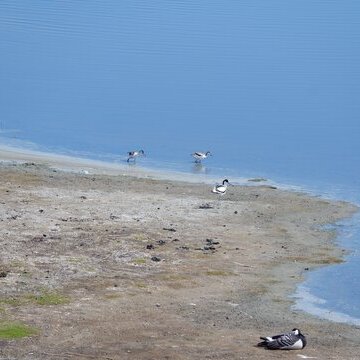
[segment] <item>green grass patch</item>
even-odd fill
[[[147,288],[148,286],[146,283],[142,282],[136,282],[135,281],[134,286],[138,288],[143,289]]]
[[[68,297],[54,292],[45,292],[38,294],[28,294],[21,296],[5,298],[0,298],[0,304],[7,305],[15,307],[24,306],[31,304],[40,305],[60,305],[68,303],[70,301]]]
[[[233,274],[231,273],[226,271],[220,270],[210,270],[205,273],[209,276],[229,276]]]
[[[0,323],[0,339],[10,340],[11,339],[16,339],[26,337],[28,337],[37,333],[36,329],[21,323]]]
[[[69,302],[69,298],[57,293],[45,292],[39,295],[28,295],[27,298],[32,302],[39,305],[60,305],[65,304]]]
[[[24,304],[25,302],[26,301],[22,298],[16,297],[11,297],[7,298],[1,298],[0,300],[0,304],[8,305],[13,306],[19,306]]]
[[[142,258],[136,258],[138,259],[134,259],[133,262],[134,264],[141,265],[146,263],[146,259]]]

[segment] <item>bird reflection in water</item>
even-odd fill
[[[201,163],[199,162],[195,162],[192,167],[191,169],[192,173],[197,174],[208,174],[210,173],[210,169],[205,166]]]

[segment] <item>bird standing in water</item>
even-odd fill
[[[139,150],[135,151],[131,151],[127,153],[128,155],[127,163],[128,162],[130,162],[130,160],[136,161],[136,158],[140,156],[141,154],[141,156],[145,156],[145,154],[143,150]]]
[[[211,155],[210,151],[206,151],[208,152],[203,153],[205,152],[195,152],[191,154],[195,159],[195,162],[200,163],[201,161],[201,160],[205,159],[210,155],[211,157]]]
[[[228,179],[224,179],[222,183],[223,184],[219,184],[215,185],[213,189],[212,190],[213,193],[221,194],[222,195],[226,193],[229,182]]]
[[[307,342],[305,336],[301,333],[299,329],[294,328],[291,332],[286,333],[278,335],[265,337],[260,337],[263,341],[257,344],[258,346],[273,350],[297,350],[302,349],[306,346]]]

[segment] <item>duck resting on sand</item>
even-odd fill
[[[228,179],[224,179],[222,182],[222,184],[216,184],[212,190],[213,193],[221,194],[222,195],[226,193],[229,182]]]
[[[302,349],[306,346],[307,342],[305,336],[301,333],[299,329],[294,328],[291,332],[285,333],[279,335],[263,337],[260,337],[263,341],[257,344],[259,347],[264,347],[271,350],[297,350]]]

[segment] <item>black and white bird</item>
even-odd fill
[[[131,160],[137,161],[136,160],[136,158],[142,155],[143,156],[145,156],[145,154],[143,150],[139,150],[135,151],[131,151],[127,153],[128,155],[127,163],[128,162]]]
[[[222,184],[218,184],[213,187],[212,192],[215,193],[220,194],[222,195],[226,193],[229,182],[228,179],[224,179],[222,182]]]
[[[281,334],[273,336],[261,337],[259,338],[264,341],[257,344],[258,346],[273,350],[297,350],[302,349],[306,346],[307,342],[305,336],[301,333],[299,329],[294,328],[291,332]]]
[[[208,152],[195,152],[191,154],[195,159],[195,162],[200,163],[201,161],[201,160],[205,159],[210,155],[211,157],[211,155],[210,151],[206,151]]]

